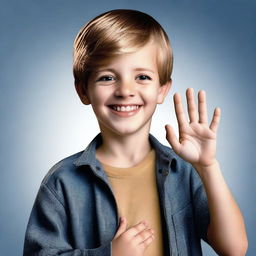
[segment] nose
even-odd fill
[[[135,86],[133,82],[129,80],[125,81],[120,81],[117,85],[115,92],[115,96],[118,97],[133,97],[135,94]]]

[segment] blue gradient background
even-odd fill
[[[164,125],[169,122],[177,128],[172,101],[173,92],[179,91],[184,95],[186,87],[194,87],[196,91],[203,88],[207,91],[210,114],[216,105],[222,108],[222,117],[218,140],[218,158],[222,167],[223,174],[239,205],[245,218],[250,244],[247,255],[256,255],[255,231],[256,223],[255,199],[256,193],[255,170],[256,164],[255,149],[256,143],[254,130],[256,125],[255,105],[256,29],[256,2],[247,0],[214,1],[210,0],[179,1],[175,0],[163,1],[119,1],[115,0],[103,1],[63,1],[57,0],[37,1],[33,0],[17,1],[1,1],[0,16],[0,115],[1,119],[0,134],[0,157],[1,175],[0,198],[0,247],[1,255],[21,256],[26,227],[31,209],[41,181],[52,165],[67,156],[84,149],[88,143],[98,132],[97,123],[90,108],[81,104],[73,85],[72,68],[72,45],[77,32],[84,23],[97,15],[110,9],[123,8],[137,9],[148,13],[157,19],[166,30],[170,38],[174,52],[173,88],[163,105],[158,107],[152,125],[152,133],[166,145]],[[207,245],[203,244],[205,255],[216,255]]]

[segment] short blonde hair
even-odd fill
[[[158,47],[157,62],[160,84],[162,85],[168,82],[171,78],[173,63],[173,55],[168,36],[160,24],[153,18],[149,15],[136,10],[122,9],[116,9],[104,13],[96,17],[90,21],[81,28],[74,41],[73,60],[73,73],[75,81],[75,85],[82,82],[85,87],[86,88],[89,77],[93,71],[100,66],[107,64],[110,60],[119,55],[136,51],[138,48],[142,47],[152,40],[152,41],[156,42]]]

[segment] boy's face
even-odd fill
[[[77,90],[81,99],[84,104],[91,104],[95,114],[98,120],[101,131],[123,136],[136,133],[140,131],[148,133],[150,127],[151,119],[157,104],[162,103],[171,85],[171,81],[164,85],[160,86],[156,58],[157,51],[155,45],[150,43],[133,53],[125,54],[115,58],[106,66],[102,66],[91,75],[88,82],[86,95],[81,93],[81,88]]]

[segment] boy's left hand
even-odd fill
[[[204,91],[199,91],[198,96],[198,110],[196,106],[194,99],[193,89],[189,88],[186,92],[188,111],[189,118],[190,122],[188,122],[187,118],[183,110],[181,97],[177,92],[174,96],[175,111],[178,123],[179,131],[179,141],[177,138],[172,127],[169,125],[165,125],[166,131],[166,137],[173,149],[181,158],[195,166],[206,167],[210,166],[216,163],[216,145],[217,129],[219,124],[221,113],[219,108],[215,108],[212,120],[210,126],[208,124],[207,117],[207,113],[206,96]]]
[[[206,97],[204,91],[199,91],[198,96],[198,110],[196,107],[193,94],[193,89],[189,88],[186,93],[187,98],[189,121],[187,119],[182,106],[180,94],[174,94],[174,100],[175,110],[178,122],[179,132],[179,141],[170,125],[166,125],[166,137],[176,153],[186,161],[191,163],[198,173],[201,178],[206,193],[209,210],[210,220],[207,232],[207,238],[208,242],[218,255],[245,255],[248,245],[246,230],[242,214],[231,193],[222,175],[219,164],[215,157],[216,151],[216,145],[217,129],[219,124],[221,113],[219,108],[215,108],[212,120],[209,126],[207,120]]]

